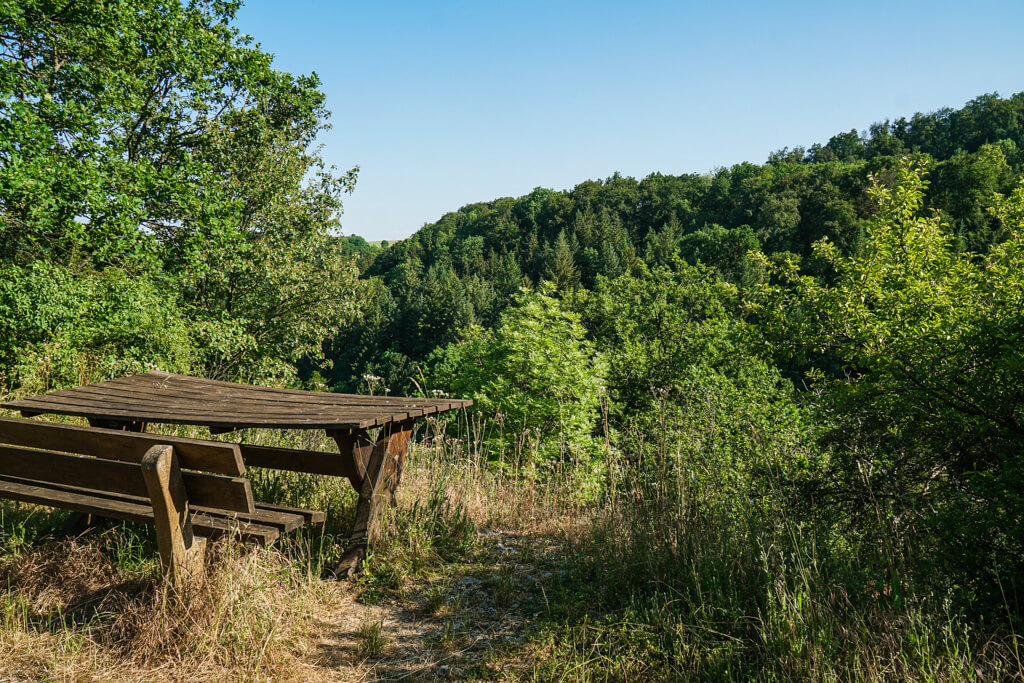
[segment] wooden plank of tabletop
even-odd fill
[[[28,410],[40,413],[54,412],[66,414],[118,419],[136,419],[153,422],[177,422],[187,424],[214,424],[291,425],[302,426],[311,424],[367,427],[391,421],[399,421],[411,417],[407,411],[383,414],[373,411],[339,411],[333,414],[318,414],[310,415],[301,413],[270,415],[264,413],[170,407],[166,408],[158,407],[146,408],[136,404],[62,397],[52,401],[47,399],[23,399],[12,406],[19,410]]]
[[[174,381],[181,381],[187,383],[193,383],[208,389],[221,389],[228,392],[244,389],[260,393],[267,393],[289,395],[299,397],[320,394],[326,394],[330,392],[312,392],[304,390],[268,387],[192,377],[183,375],[178,375],[157,371],[153,371],[148,373],[132,376],[128,378],[134,382],[153,380],[164,382],[168,385]],[[342,396],[360,396],[349,394],[338,394]],[[421,399],[428,401],[432,399]],[[387,397],[377,397],[386,399]]]
[[[143,388],[155,389],[162,392],[197,392],[202,396],[240,397],[255,400],[299,402],[324,402],[332,404],[339,402],[351,402],[367,405],[388,405],[394,403],[420,405],[428,405],[471,402],[460,399],[433,399],[403,396],[381,396],[298,390],[235,384],[220,384],[213,381],[184,376],[173,376],[174,381],[155,381],[144,375],[137,375],[89,385],[93,387],[103,386],[118,387],[130,389]]]
[[[355,414],[351,411],[366,411],[372,414],[384,414],[397,408],[411,412],[418,408],[425,415],[468,406],[472,401],[453,399],[421,399],[410,397],[378,397],[276,389],[246,385],[206,386],[213,381],[181,376],[169,376],[176,381],[174,386],[158,382],[148,374],[92,384],[68,390],[53,392],[35,398],[40,400],[65,401],[84,396],[101,397],[105,400],[135,404],[144,401],[149,405],[184,410],[198,404],[210,406],[216,404],[242,414],[253,412],[277,414],[300,409],[307,413],[315,413],[340,411]],[[26,399],[3,404],[7,407],[18,409]]]
[[[202,400],[195,398],[133,396],[120,396],[83,388],[77,391],[57,392],[18,400],[4,405],[16,407],[35,401],[76,405],[109,406],[118,408],[171,409],[180,412],[218,414],[228,413],[235,414],[297,415],[310,416],[357,415],[379,415],[396,414],[403,411],[427,414],[436,411],[435,407],[391,406],[363,406],[353,405],[319,406],[254,405],[235,400],[228,401],[212,399]]]
[[[169,414],[165,412],[131,411],[89,408],[78,406],[24,400],[14,404],[5,404],[4,407],[20,411],[27,417],[45,414],[51,414],[86,417],[114,421],[128,421],[135,420],[165,424],[197,425],[228,431],[246,428],[337,430],[364,429],[381,426],[391,421],[387,417],[354,419],[335,418],[331,419],[316,418],[304,419],[294,418],[289,420],[277,419],[231,419]]]
[[[304,407],[328,407],[332,408],[353,406],[369,408],[381,408],[396,407],[443,408],[472,402],[467,401],[440,399],[422,399],[410,397],[379,397],[312,392],[310,396],[281,395],[252,392],[225,393],[208,391],[198,386],[185,388],[178,386],[161,388],[151,385],[122,384],[116,380],[53,393],[47,395],[73,394],[88,390],[92,393],[114,396],[136,398],[150,397],[167,400],[234,402],[263,407],[285,406]]]
[[[169,379],[158,381],[145,375],[137,375],[85,386],[96,387],[116,387],[128,389],[152,389],[165,393],[185,393],[197,392],[203,396],[212,396],[276,402],[325,403],[333,405],[340,403],[354,403],[364,405],[387,405],[394,404],[431,405],[451,402],[451,399],[433,399],[399,396],[377,396],[296,390],[226,383],[228,384],[184,376],[174,376]]]
[[[255,406],[239,401],[228,401],[185,399],[163,396],[151,396],[133,397],[106,393],[85,386],[77,390],[60,393],[46,394],[31,400],[44,400],[75,405],[85,405],[123,409],[133,409],[137,407],[177,412],[182,414],[229,415],[327,417],[342,415],[376,416],[397,414],[399,410],[406,411],[411,418],[429,414],[436,409],[428,407],[394,407],[380,408],[349,405],[332,407],[328,406],[308,407],[275,405],[269,406]]]

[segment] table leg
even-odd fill
[[[412,429],[412,421],[388,424],[382,428],[368,460],[357,505],[355,518],[348,545],[335,572],[341,578],[349,578],[360,569],[368,544],[376,541],[379,536],[379,517],[383,506],[394,501],[395,490],[399,482]]]

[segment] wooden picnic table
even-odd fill
[[[20,411],[24,417],[52,414],[86,417],[91,426],[142,432],[148,423],[207,426],[214,435],[247,428],[324,430],[338,444],[338,454],[240,444],[245,465],[347,477],[359,495],[350,541],[337,571],[347,577],[360,566],[367,544],[378,536],[377,519],[383,504],[394,500],[394,492],[399,483],[415,419],[470,406],[469,400],[354,395],[262,387],[154,371],[3,403],[0,407]]]

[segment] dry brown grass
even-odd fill
[[[161,580],[152,566],[133,571],[117,567],[110,557],[121,534],[115,530],[89,539],[46,542],[0,564],[0,581],[6,586],[0,598],[0,679],[111,680],[201,680],[306,679],[305,639],[315,614],[331,604],[331,586],[300,570],[273,549],[246,549],[229,542],[214,544],[208,562],[208,580],[179,592]]]
[[[407,466],[407,473],[399,492],[400,499],[407,501],[424,500],[436,482],[445,482],[449,500],[466,510],[477,529],[499,529],[506,532],[566,538],[577,537],[590,527],[596,507],[580,498],[578,480],[568,471],[557,471],[539,480],[528,475],[508,473],[511,468],[497,467],[485,457],[482,445],[472,438],[472,427],[457,427],[448,421],[428,418],[421,435],[427,437],[423,444],[412,448]],[[528,453],[517,452],[508,456],[510,462],[522,462],[530,457]],[[454,438],[448,432],[457,432]]]

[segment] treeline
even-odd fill
[[[868,191],[871,175],[891,184],[903,158],[915,159],[928,169],[926,209],[937,211],[959,250],[983,253],[1000,237],[998,224],[990,211],[995,193],[1008,193],[1024,170],[1024,92],[1007,98],[984,94],[958,110],[947,109],[872,125],[866,133],[839,133],[824,144],[775,152],[764,165],[745,163],[707,175],[669,176],[655,173],[639,181],[617,175],[602,181],[587,181],[566,192],[538,189],[525,196],[468,205],[423,228],[407,240],[390,245],[365,269],[359,319],[325,347],[334,367],[323,371],[332,386],[347,390],[361,388],[364,374],[379,377],[395,392],[409,391],[418,368],[431,351],[455,340],[471,325],[493,326],[520,288],[550,281],[558,291],[593,288],[599,277],[614,278],[641,263],[670,266],[676,258],[709,266],[734,283],[751,286],[764,280],[764,269],[748,255],[759,250],[775,261],[793,257],[806,272],[827,277],[829,269],[812,255],[812,244],[825,237],[845,254],[856,255],[864,248],[865,222],[878,211]]]

